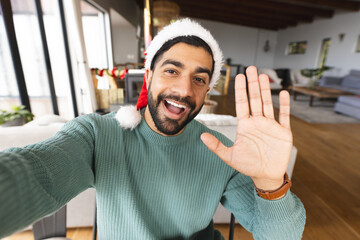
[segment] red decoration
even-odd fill
[[[111,72],[112,77],[115,78],[116,78],[116,76],[115,72],[117,69],[118,68],[114,67]]]
[[[147,90],[145,78],[145,74],[144,77],[142,89],[136,105],[137,109],[138,110],[142,109],[142,108],[147,106]]]
[[[121,73],[119,76],[120,79],[123,80],[128,72],[128,70],[126,67]]]

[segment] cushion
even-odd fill
[[[336,112],[351,116],[352,117],[359,119],[360,119],[360,108],[355,107],[341,102],[337,102],[335,105],[334,110]]]
[[[310,82],[310,78],[306,77],[301,74],[301,70],[299,69],[293,69],[292,71],[291,69],[291,74],[293,83],[294,85],[298,84],[300,86],[308,86]]]
[[[66,123],[67,121],[67,120],[57,115],[46,115],[36,118],[32,121],[24,125],[25,127],[42,126],[47,126],[54,123]]]
[[[349,76],[344,77],[342,82],[341,85],[342,86],[347,87],[360,89],[360,77],[355,76],[351,75],[347,75]]]
[[[353,106],[359,108],[360,111],[360,97],[352,96],[341,96],[338,98],[338,102],[339,102]]]
[[[259,68],[259,73],[262,74],[267,74],[275,83],[280,84],[281,84],[282,79],[277,76],[276,71],[272,69],[262,68],[260,70]]]
[[[360,70],[351,70],[350,73],[350,75],[360,78]]]

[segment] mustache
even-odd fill
[[[196,105],[197,104],[193,101],[192,101],[190,97],[181,97],[176,95],[164,94],[159,94],[157,98],[157,104],[158,106],[161,102],[161,101],[165,99],[174,100],[178,102],[188,106],[192,109],[195,109]]]

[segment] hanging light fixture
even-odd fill
[[[155,30],[159,31],[165,26],[176,20],[179,16],[180,12],[180,7],[174,2],[164,0],[160,0],[158,1],[154,1],[153,4],[153,26],[157,29]]]

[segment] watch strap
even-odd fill
[[[290,179],[289,178],[287,173],[285,173],[284,177],[284,181],[282,185],[277,189],[269,191],[256,188],[257,195],[265,199],[269,200],[273,200],[278,198],[282,196],[289,190],[292,185],[292,183]]]

